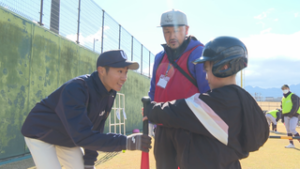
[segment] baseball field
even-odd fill
[[[284,147],[289,144],[288,140],[280,139],[269,139],[258,151],[250,153],[250,155],[248,158],[241,160],[241,164],[243,169],[300,169],[300,165],[299,161],[300,157],[300,143],[294,139],[295,149],[288,149]],[[104,163],[97,166],[96,165],[97,169],[139,169],[140,167],[141,156],[141,152],[133,151],[126,151],[125,153],[121,153],[116,156],[110,160]],[[270,135],[279,135],[277,136],[285,135],[286,131],[285,130],[284,124],[280,123],[278,125],[278,130],[279,134],[270,133]],[[150,168],[155,169],[155,160],[153,154],[153,149],[149,153],[150,159]],[[297,131],[300,132],[300,127],[297,127]],[[198,167],[201,168],[201,166]]]
[[[296,148],[290,150],[284,147],[289,144],[288,140],[280,139],[269,139],[258,151],[250,153],[250,155],[248,158],[241,160],[241,164],[243,169],[300,169],[299,158],[300,160],[300,144],[296,139],[294,142]],[[141,152],[137,151],[127,151],[124,153],[118,153],[115,157],[113,153],[112,155],[113,157],[107,161],[96,166],[97,169],[140,169],[141,157]],[[2,166],[0,166],[0,169],[6,169],[10,168],[19,169],[36,169],[33,162],[31,158],[26,160],[21,161]],[[279,134],[271,133],[269,135],[275,135],[280,136],[285,135],[286,131],[285,130],[284,124],[280,123],[278,125],[278,130]],[[151,149],[149,154],[150,162],[150,168],[155,169],[155,160],[153,154],[153,149]],[[107,154],[103,153],[99,153],[99,160],[104,158],[102,157]],[[295,129],[300,133],[300,126]],[[151,141],[154,143],[154,140]],[[201,169],[201,166],[198,167]]]

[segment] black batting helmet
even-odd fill
[[[193,63],[195,64],[202,63],[206,61],[211,61],[213,62],[212,73],[217,77],[224,78],[235,74],[244,68],[247,67],[248,55],[247,49],[243,42],[236,38],[232,37],[225,36],[221,36],[212,40],[206,44],[203,50],[202,55],[200,58],[196,59]],[[225,70],[223,70],[224,65],[228,64],[229,68]]]

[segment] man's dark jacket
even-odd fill
[[[85,150],[85,154],[84,158],[85,164],[93,165],[96,160],[97,154],[96,150],[109,152],[116,151],[120,151],[126,149],[126,136],[115,134],[102,134],[104,129],[105,122],[110,112],[117,92],[112,90],[108,92],[102,83],[97,71],[89,75],[83,75],[70,80],[64,84],[47,97],[40,102],[36,104],[27,117],[23,125],[21,132],[26,137],[37,139],[51,144],[69,147],[83,147]]]

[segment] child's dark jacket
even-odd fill
[[[261,109],[251,95],[243,89],[236,85],[230,85],[215,89],[210,92],[201,94],[196,94],[189,98],[163,103],[158,103],[152,102],[151,107],[152,109],[148,115],[148,119],[154,123],[162,123],[164,127],[183,129],[182,134],[177,135],[174,141],[176,144],[177,156],[180,156],[178,163],[181,169],[205,168],[222,169],[234,168],[233,169],[241,168],[239,159],[248,157],[249,152],[258,150],[266,141],[269,135],[269,128],[265,117]]]

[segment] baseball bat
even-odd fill
[[[288,136],[269,136],[269,138],[280,139],[300,139],[300,136],[294,136],[296,137]]]
[[[142,150],[141,165],[141,169],[148,169],[150,168],[149,163],[149,153],[147,152],[143,152]],[[147,113],[147,109],[144,108],[151,103],[151,102],[150,98],[145,96],[141,100],[143,104],[144,110],[143,108],[144,113],[144,117]],[[148,120],[144,120],[146,121],[143,121],[143,134],[148,135]]]
[[[272,131],[271,133],[282,135],[287,135],[287,133],[281,132],[274,132]]]

